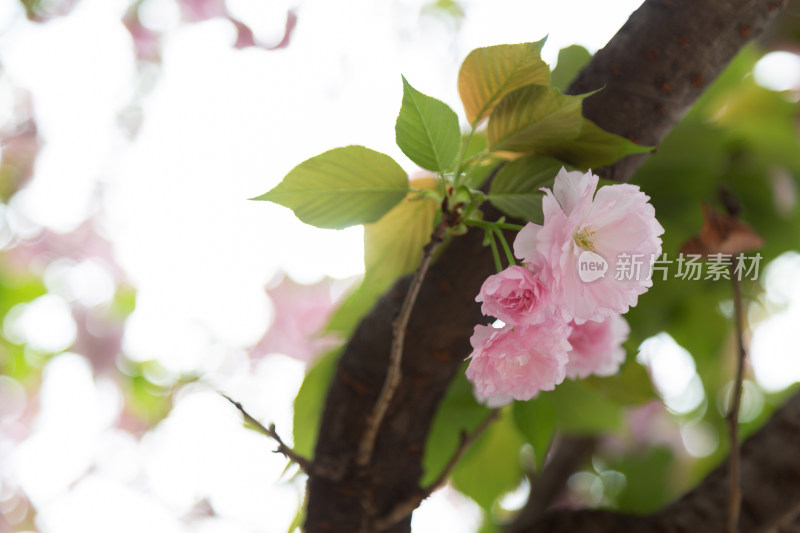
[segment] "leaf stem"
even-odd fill
[[[500,228],[496,224],[494,229],[494,233],[495,233],[503,248],[509,266],[513,266],[516,264],[514,256]]]
[[[397,317],[393,323],[393,336],[389,360],[389,365],[384,383],[372,411],[367,420],[366,427],[359,443],[356,459],[356,464],[360,466],[366,466],[371,460],[379,428],[394,395],[401,381],[402,375],[401,367],[404,343],[407,326],[415,303],[425,277],[433,258],[435,252],[442,243],[448,229],[452,224],[450,213],[444,212],[441,220],[434,230],[428,243],[423,250],[421,261],[412,279]]]
[[[484,230],[491,249],[497,273],[501,272],[503,268],[498,246],[495,239],[499,240],[509,265],[515,265],[515,258],[501,230],[501,229],[515,229],[520,227],[516,225],[500,222],[489,222],[471,219],[464,222],[467,226],[474,226]]]
[[[489,240],[490,245],[495,265],[496,270],[499,274],[503,269],[494,233],[492,230],[487,230],[486,235]]]
[[[515,224],[503,222],[498,222],[494,224],[496,225],[495,226],[501,229],[517,231],[519,231],[523,229],[522,225]]]

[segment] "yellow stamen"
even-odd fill
[[[585,250],[589,250],[594,251],[593,236],[596,233],[584,227],[578,232],[573,235],[573,239],[577,246]]]

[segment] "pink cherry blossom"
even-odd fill
[[[625,351],[621,344],[627,340],[630,329],[626,320],[621,315],[614,315],[600,322],[594,321],[588,321],[580,325],[572,323],[572,331],[568,339],[573,348],[568,354],[569,358],[566,368],[566,376],[572,379],[585,378],[592,374],[600,376],[607,376],[615,374],[625,359]]]
[[[567,324],[553,315],[549,315],[542,324],[531,326],[517,326],[507,325],[500,329],[489,326],[479,325],[475,327],[471,342],[474,349],[466,375],[473,384],[475,394],[479,401],[493,408],[503,405],[513,400],[528,400],[541,391],[552,390],[564,380],[567,354],[571,347],[567,339],[571,329]]]
[[[252,350],[251,355],[255,357],[278,352],[309,363],[340,343],[340,339],[329,334],[325,336],[323,330],[336,306],[331,295],[331,279],[325,279],[315,284],[309,285],[300,284],[287,277],[278,284],[267,291],[275,310],[274,321],[262,339]]]
[[[526,262],[540,264],[542,282],[550,288],[553,301],[564,318],[580,324],[588,320],[599,320],[627,311],[652,284],[650,277],[653,262],[661,253],[661,235],[664,230],[655,217],[655,210],[638,186],[622,184],[601,187],[596,193],[598,178],[590,173],[568,172],[562,169],[555,179],[553,190],[543,189],[547,195],[543,198],[544,225],[530,223],[521,230],[514,244],[515,254]],[[579,257],[589,250],[607,262],[608,268],[604,276],[588,283],[579,277]]]
[[[482,302],[481,309],[484,315],[496,317],[505,323],[514,325],[531,324],[536,324],[545,320],[545,316],[549,303],[549,292],[539,279],[539,274],[521,266],[511,266],[505,270],[486,279],[475,301]]]

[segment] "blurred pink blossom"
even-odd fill
[[[110,309],[106,307],[86,307],[76,303],[72,305],[72,315],[77,326],[77,338],[71,349],[83,355],[89,360],[96,375],[115,375],[117,370],[116,364],[121,348],[124,326],[119,317],[115,317]]]
[[[227,17],[227,9],[225,4],[225,0],[179,0],[179,5],[181,13],[183,19],[192,22],[198,22],[217,17]]]
[[[103,234],[104,230],[98,220],[93,216],[68,233],[60,233],[50,230],[43,230],[35,237],[19,241],[12,247],[5,252],[4,265],[14,273],[31,272],[40,276],[46,267],[54,260],[60,258],[66,258],[78,262],[85,259],[94,259],[99,261],[109,270],[116,281],[125,280],[125,275],[121,268],[117,265],[112,244]]]
[[[549,315],[544,322],[535,326],[506,326],[500,329],[482,325],[476,326],[470,341],[474,349],[466,375],[473,384],[476,398],[490,407],[498,407],[514,400],[528,400],[541,391],[552,390],[564,380],[567,354],[571,347],[567,339],[571,329],[559,318]]]
[[[3,181],[0,185],[0,198],[7,199],[28,182],[32,175],[35,162],[42,144],[38,133],[36,124],[33,118],[29,116],[11,131],[0,132],[0,146],[2,146],[2,156],[0,160],[0,170],[3,176]],[[27,102],[23,102],[17,105],[26,111],[30,104]]]
[[[141,60],[154,62],[160,60],[160,35],[143,25],[140,20],[136,11],[131,10],[122,20],[123,24],[130,34],[133,40],[133,44],[136,57]]]
[[[627,339],[630,332],[630,328],[626,320],[621,315],[615,315],[602,321],[588,321],[580,325],[572,323],[572,331],[568,339],[573,349],[568,353],[569,358],[566,368],[566,376],[572,379],[585,378],[592,374],[600,376],[609,376],[617,373],[626,356],[622,345]]]
[[[332,335],[323,335],[322,330],[326,325],[335,307],[331,294],[332,280],[327,279],[311,285],[302,285],[286,277],[278,285],[266,291],[274,305],[274,321],[265,335],[252,351],[253,355],[258,356],[276,352],[285,354],[303,361],[311,362],[338,344],[340,340]]]
[[[687,453],[680,434],[680,424],[678,418],[671,414],[661,400],[654,400],[628,410],[625,415],[626,423],[629,430],[629,437],[626,442],[620,442],[618,436],[607,435],[604,446],[619,453],[624,453],[631,450],[651,448],[655,446],[664,446],[670,448],[675,455],[683,455]]]

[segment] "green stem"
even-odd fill
[[[488,231],[492,230],[490,224],[481,220],[469,219],[462,222],[468,226],[472,226],[480,228]]]
[[[503,269],[498,248],[495,239],[494,232],[490,230],[487,230],[486,234],[489,239],[490,245],[492,251],[493,257],[495,264],[496,270],[499,274]]]
[[[501,244],[506,255],[509,266],[513,266],[516,264],[514,256],[501,230],[495,224],[494,232]]]

